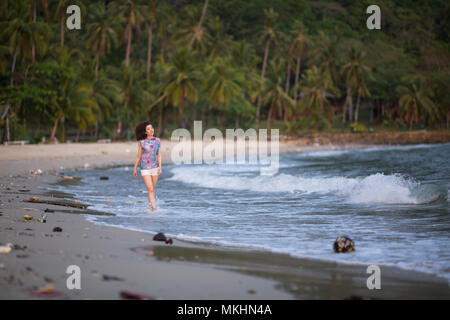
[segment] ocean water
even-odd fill
[[[295,257],[304,257],[350,263],[389,265],[435,274],[450,279],[450,150],[450,144],[392,146],[347,150],[290,154],[280,155],[280,168],[275,175],[260,175],[260,165],[165,165],[158,181],[156,194],[158,211],[149,211],[146,189],[142,178],[133,179],[131,167],[64,172],[82,178],[82,184],[57,188],[73,194],[82,202],[90,204],[92,209],[114,212],[117,216],[88,216],[89,220],[96,223],[149,232],[162,232],[174,238],[248,250],[267,250],[289,254]],[[333,242],[339,235],[347,235],[355,241],[356,252],[347,254],[335,254],[332,249]],[[109,180],[100,180],[99,176],[108,176]]]

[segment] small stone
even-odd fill
[[[166,236],[162,233],[161,232],[157,234],[153,237],[154,242],[155,241],[165,241],[163,242],[167,241],[167,240]]]
[[[125,280],[121,278],[116,276],[103,275],[102,280],[107,281],[123,281]]]
[[[53,232],[62,232],[62,228],[58,227],[55,227],[53,230]]]

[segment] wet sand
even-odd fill
[[[450,299],[450,289],[447,280],[433,275],[405,270],[394,267],[381,266],[381,290],[368,290],[366,283],[370,275],[366,273],[367,265],[354,265],[307,259],[298,259],[282,254],[255,251],[231,250],[215,246],[192,243],[175,239],[172,245],[152,240],[153,234],[97,225],[85,220],[85,214],[105,214],[80,207],[84,199],[71,199],[69,195],[47,192],[46,187],[54,183],[71,181],[58,175],[61,166],[67,169],[104,167],[119,165],[133,165],[136,157],[137,143],[129,143],[14,146],[0,146],[0,246],[11,242],[14,246],[9,253],[0,253],[0,299],[121,299],[121,290],[139,293],[153,299],[387,299]],[[297,143],[280,143],[280,152],[293,152],[358,147],[354,145],[303,146]],[[65,284],[70,274],[65,272],[70,265],[79,265],[81,273],[81,289],[69,290]],[[47,214],[47,223],[41,223],[37,221],[46,208],[56,211]],[[59,204],[25,202],[31,197],[38,197],[40,201],[55,201]],[[163,141],[163,152],[168,155],[174,143]],[[49,293],[36,296],[35,292],[49,285],[53,286]],[[60,206],[61,197],[65,197],[74,207]],[[24,221],[23,215],[31,215],[34,220]],[[41,174],[30,174],[29,170],[42,170]],[[61,227],[63,232],[53,232],[54,227]],[[169,158],[163,154],[163,163],[167,163]]]

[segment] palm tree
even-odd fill
[[[232,37],[226,34],[224,28],[223,24],[219,17],[215,16],[212,20],[211,18],[209,22],[206,26],[207,31],[206,34],[209,56],[215,58],[218,56],[226,56],[231,46],[232,41]]]
[[[98,70],[100,57],[104,56],[105,52],[109,52],[113,48],[118,45],[117,34],[115,30],[114,20],[110,18],[112,11],[108,11],[104,3],[96,3],[89,8],[90,16],[92,22],[87,25],[87,33],[88,33],[86,46],[91,50],[92,50],[95,56],[95,78],[98,79]]]
[[[207,51],[206,41],[207,35],[208,30],[202,27],[199,28],[199,22],[202,18],[202,13],[199,8],[193,5],[187,5],[183,10],[183,18],[180,22],[176,32],[175,31],[174,38],[175,42],[180,46],[186,46],[189,50],[196,51],[200,56],[205,56]]]
[[[61,51],[60,59],[58,65],[61,71],[60,80],[56,89],[57,93],[57,99],[53,102],[54,112],[56,116],[53,128],[51,134],[50,141],[54,140],[59,121],[64,124],[65,119],[73,120],[78,125],[80,129],[85,130],[88,124],[95,124],[95,112],[98,112],[99,107],[97,102],[93,95],[92,85],[88,82],[81,80],[77,73],[78,69],[72,64],[73,56],[78,52],[74,50],[69,51],[65,46]],[[65,141],[65,133],[63,128],[62,141]]]
[[[305,118],[314,126],[316,126],[323,123],[329,127],[331,125],[331,121],[333,117],[333,109],[330,103],[327,99],[335,96],[339,97],[339,90],[334,85],[329,73],[325,72],[314,66],[306,72],[302,87],[302,91],[299,102],[300,111]]]
[[[315,43],[317,44],[313,51],[311,55],[314,64],[318,65],[321,73],[328,74],[328,76],[335,85],[340,82],[340,76],[338,68],[340,64],[339,45],[341,41],[339,30],[335,30],[335,31],[331,37],[322,32],[319,33],[319,39]]]
[[[114,105],[123,102],[123,94],[121,90],[120,85],[117,81],[109,79],[104,78],[100,78],[92,83],[92,96],[96,101],[99,108],[94,110],[95,116],[95,138],[98,139],[98,131],[99,119],[102,124],[106,118],[110,116],[113,111]]]
[[[136,4],[136,1],[132,0],[127,0],[125,4],[118,5],[116,13],[117,12],[121,18],[125,21],[124,39],[126,43],[125,64],[127,66],[129,66],[130,60],[131,47],[132,39],[132,31],[134,27],[139,27],[140,23],[144,20],[143,14],[146,10],[146,6]]]
[[[222,104],[226,107],[232,102],[238,100],[242,95],[242,85],[244,82],[244,75],[242,71],[233,67],[230,56],[227,58],[217,58],[206,66],[206,74],[208,75],[205,81],[205,92],[209,92],[208,99],[209,99],[211,108],[215,109]],[[219,111],[218,123],[220,123],[220,113]]]
[[[291,50],[293,51],[293,54],[296,58],[296,63],[295,82],[294,86],[298,87],[299,80],[300,76],[301,62],[302,58],[305,54],[307,41],[309,41],[306,35],[306,29],[303,24],[303,23],[299,21],[295,21],[293,30],[291,32],[294,37]],[[294,100],[297,104],[298,96],[298,92],[294,91]]]
[[[150,0],[150,4],[147,6],[147,10],[143,13],[143,21],[147,30],[148,34],[147,60],[146,75],[147,82],[150,78],[151,64],[152,51],[153,33],[153,26],[156,22],[157,13],[158,9],[156,5],[156,1],[154,0]]]
[[[201,16],[197,26],[196,25],[195,30],[189,43],[188,48],[191,49],[195,39],[196,39],[199,33],[201,33],[202,28],[202,24],[204,20],[206,12],[208,5],[208,0],[205,0],[203,7]]]
[[[347,94],[346,101],[344,107],[343,118],[343,122],[345,122],[345,110],[348,105],[349,116],[349,120],[353,122],[353,103],[352,90],[355,88],[362,87],[361,83],[365,77],[365,73],[369,72],[369,69],[364,60],[365,56],[361,50],[355,46],[353,46],[350,51],[348,63],[343,66],[342,70],[345,77],[345,81],[347,89]]]
[[[264,83],[256,67],[260,58],[256,55],[254,47],[244,41],[240,41],[233,44],[231,50],[232,59],[234,68],[241,70],[244,74],[244,79],[242,97],[242,101],[246,101],[245,106],[251,106],[249,102],[255,103],[258,97],[262,92],[264,87]]]
[[[264,10],[265,16],[266,16],[265,25],[261,38],[262,41],[265,45],[265,50],[263,63],[261,73],[261,78],[264,78],[265,73],[266,69],[268,56],[269,52],[270,44],[276,43],[277,39],[277,33],[275,29],[275,22],[278,16],[278,14],[271,8],[268,10]],[[256,124],[257,130],[259,126],[260,112],[262,100],[260,95],[258,98],[256,113]]]
[[[163,1],[163,3],[158,8],[158,18],[156,22],[155,31],[156,37],[157,35],[158,46],[160,49],[160,53],[162,57],[167,58],[166,52],[167,52],[166,48],[169,41],[167,41],[174,32],[175,28],[178,24],[178,17],[177,13],[173,7]]]
[[[428,117],[430,121],[434,121],[438,116],[438,110],[430,97],[431,91],[424,86],[424,80],[420,77],[405,77],[402,79],[405,83],[404,85],[400,85],[397,89],[397,91],[401,96],[399,100],[399,105],[402,113],[406,121],[409,121],[409,130],[412,131],[412,124],[419,121],[421,117]]]
[[[23,58],[30,57],[32,63],[34,63],[33,46],[37,49],[40,55],[44,55],[47,49],[47,41],[50,33],[50,29],[47,24],[40,22],[36,22],[30,21],[29,16],[30,14],[26,7],[20,1],[14,3],[15,8],[9,12],[8,19],[0,24],[1,31],[0,37],[9,38],[9,47],[13,60],[11,66],[11,75],[10,84],[13,85],[15,68],[18,55],[22,54]]]
[[[289,42],[291,42],[287,35],[281,34],[280,36],[281,38],[282,48],[281,50],[285,57],[286,61],[286,70],[285,75],[286,73],[285,82],[285,93],[289,95],[290,88],[291,76],[292,66],[295,65],[295,57],[294,46]],[[288,115],[289,111],[287,105],[285,105],[284,108],[284,116],[283,118],[286,122],[288,119]]]
[[[265,93],[264,103],[270,105],[267,122],[267,128],[271,129],[272,117],[275,117],[275,112],[278,111],[278,114],[281,116],[283,109],[288,112],[294,107],[295,103],[288,95],[283,88],[284,76],[283,68],[286,63],[284,59],[279,59],[278,63],[273,61],[270,64],[270,75],[267,79],[267,89]]]
[[[179,110],[179,117],[178,121],[180,126],[183,126],[183,111],[186,97],[191,102],[198,102],[198,94],[195,87],[201,78],[201,75],[197,66],[194,62],[192,55],[186,48],[180,48],[171,56],[171,63],[168,64],[168,73],[164,90],[164,94],[169,98],[166,103],[171,102],[173,106],[178,106]]]
[[[358,122],[359,109],[360,105],[360,101],[361,97],[365,98],[366,97],[370,97],[370,92],[366,85],[365,81],[362,79],[363,80],[359,81],[357,89],[357,100],[355,112],[355,122]]]
[[[60,47],[62,48],[64,47],[65,33],[65,29],[64,24],[65,26],[66,11],[68,6],[71,5],[76,5],[80,8],[81,12],[81,16],[83,17],[85,13],[85,6],[83,2],[79,0],[56,0],[58,1],[56,5],[55,13],[55,17],[58,21],[60,28]]]
[[[69,1],[67,0],[59,0],[57,6],[55,13],[60,25],[60,44],[61,48],[64,47],[64,19]]]
[[[38,0],[33,0],[32,7],[32,20],[34,24],[35,22],[36,24],[37,20]],[[43,9],[46,16],[47,22],[49,17],[48,11],[48,7],[47,2],[48,1],[44,0],[42,2]],[[32,53],[32,62],[34,65],[35,57],[35,49],[36,51],[35,45],[36,44],[32,43],[32,49],[31,47]]]
[[[3,46],[3,52],[7,47],[12,57],[11,69],[10,86],[14,86],[15,71],[18,55],[21,54],[25,58],[29,55],[31,58],[32,65],[35,61],[34,48],[38,49],[39,54],[43,55],[46,51],[47,47],[47,41],[50,31],[48,25],[40,22],[33,22],[30,18],[30,12],[23,2],[19,1],[14,1],[11,8],[6,14],[6,20],[0,23],[0,38],[4,39],[8,39],[8,47]],[[4,134],[2,138],[2,143],[5,138],[9,141],[9,121],[10,101],[7,99],[6,107],[2,111],[2,118],[6,118],[5,125]],[[2,58],[3,63],[6,61]]]

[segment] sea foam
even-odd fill
[[[425,203],[435,200],[439,195],[438,191],[431,193],[417,182],[410,178],[397,174],[386,175],[382,173],[378,173],[363,177],[350,178],[341,176],[331,177],[307,177],[282,173],[273,176],[255,175],[257,176],[228,175],[216,166],[212,167],[204,166],[184,166],[171,169],[173,176],[168,179],[197,185],[201,187],[231,190],[245,190],[257,192],[273,192],[322,193],[331,193],[345,198],[348,202],[366,204],[374,203],[379,204],[416,204]]]

